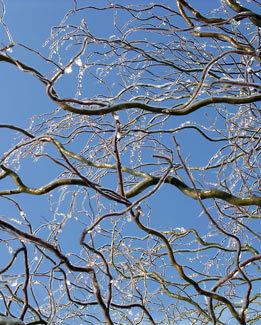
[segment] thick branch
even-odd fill
[[[240,97],[231,96],[215,97],[215,96],[200,100],[196,101],[185,109],[183,109],[182,105],[170,108],[164,108],[157,106],[151,106],[143,103],[135,102],[126,102],[102,108],[84,109],[80,109],[69,105],[64,101],[55,99],[55,102],[62,108],[66,111],[77,114],[90,116],[95,115],[103,115],[114,112],[131,109],[139,109],[150,112],[155,113],[163,113],[167,115],[177,116],[181,116],[189,114],[196,111],[201,108],[210,105],[214,104],[225,103],[233,105],[245,104],[257,102],[261,100],[261,94],[256,95]]]
[[[253,22],[252,23],[259,27],[261,27],[261,15],[255,13],[239,4],[237,1],[231,0],[226,0],[226,2],[230,8],[234,10],[235,12],[240,13],[244,12],[252,14],[251,15],[249,19]]]
[[[257,196],[253,196],[244,198],[240,198],[233,195],[227,192],[221,190],[215,189],[211,189],[207,190],[201,189],[194,190],[194,189],[186,185],[186,184],[175,177],[169,175],[164,182],[172,185],[176,187],[184,194],[196,200],[198,199],[197,192],[201,200],[208,199],[220,199],[234,205],[239,206],[243,206],[256,205],[261,206],[261,197]],[[159,177],[151,177],[145,179],[136,185],[129,191],[126,193],[126,197],[129,198],[133,197],[139,194],[149,187],[154,185],[158,183],[160,179]]]

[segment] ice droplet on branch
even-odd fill
[[[65,68],[64,72],[67,74],[68,74],[72,72],[72,66],[69,66]]]

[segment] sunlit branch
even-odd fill
[[[180,277],[185,281],[192,285],[197,292],[202,295],[204,295],[213,299],[215,299],[227,305],[233,316],[238,320],[240,324],[244,324],[240,318],[237,312],[234,307],[228,299],[213,292],[206,291],[199,286],[198,283],[186,275],[182,267],[176,260],[174,256],[173,251],[170,245],[168,240],[164,235],[157,231],[151,228],[149,228],[145,226],[139,220],[140,218],[138,214],[137,215],[133,215],[134,220],[138,227],[144,231],[149,234],[157,237],[161,239],[165,245],[172,265],[173,265],[179,274]]]
[[[164,4],[145,2],[110,3],[104,0],[92,5],[73,0],[71,8],[61,5],[58,12],[64,15],[59,23],[51,28],[48,40],[40,40],[44,46],[34,48],[34,39],[25,39],[26,45],[13,38],[7,25],[8,1],[0,0],[0,25],[3,31],[0,60],[8,84],[9,72],[22,73],[43,86],[41,95],[29,90],[30,84],[13,82],[8,90],[2,86],[4,115],[0,127],[3,145],[0,160],[1,237],[0,242],[1,252],[5,255],[0,270],[0,294],[1,302],[0,323],[8,319],[27,324],[99,323],[114,324],[172,324],[195,323],[225,325],[229,321],[244,325],[257,322],[260,317],[258,307],[259,262],[260,262],[258,221],[261,203],[259,173],[260,127],[260,37],[261,17],[258,12],[260,5],[257,0],[249,0],[248,7],[235,0],[212,0],[206,5],[187,0],[178,0]],[[30,106],[31,119],[27,126],[21,119],[24,103]],[[40,20],[32,23],[36,33],[44,27]],[[43,97],[49,102],[52,111],[42,106]],[[23,94],[16,98],[16,85]],[[14,115],[13,103],[20,114]],[[102,21],[102,29],[96,24]]]
[[[231,0],[225,0],[228,5],[235,11],[239,13],[246,12],[251,14],[250,19],[256,26],[261,27],[261,15],[256,13],[255,13],[239,4],[237,1]]]
[[[33,243],[49,250],[50,251],[62,262],[71,270],[77,272],[91,273],[93,272],[93,268],[89,267],[84,267],[73,265],[66,256],[62,254],[60,250],[50,243],[40,238],[28,233],[21,230],[15,227],[7,222],[3,220],[0,220],[0,226],[2,229],[6,229],[7,231],[17,235],[21,238],[23,238]]]

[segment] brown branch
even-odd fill
[[[245,13],[250,13],[250,17],[249,18],[252,22],[254,24],[258,27],[261,27],[261,15],[256,13],[255,13],[247,8],[241,5],[236,1],[232,0],[226,0],[227,5],[236,12],[238,13],[247,12]]]
[[[77,175],[81,177],[81,179],[70,178],[58,179],[38,188],[31,188],[25,185],[17,173],[8,168],[1,164],[0,167],[4,170],[4,174],[0,175],[0,179],[10,175],[10,176],[18,187],[17,189],[8,190],[4,190],[0,191],[0,195],[11,195],[25,193],[33,195],[41,195],[46,194],[59,187],[66,185],[76,185],[85,186],[91,188],[95,190],[108,199],[124,204],[130,204],[130,202],[125,198],[121,196],[113,191],[109,189],[104,188],[88,180],[77,171]]]
[[[199,11],[195,9],[184,0],[177,0],[177,2],[178,6],[182,6],[181,5],[185,7],[194,15],[198,22],[199,21],[200,21],[204,23],[210,24],[223,23],[227,21],[221,18],[208,18],[202,15]],[[182,13],[183,19],[184,17]],[[187,18],[186,21],[187,23]]]
[[[13,125],[5,124],[0,124],[0,128],[6,128],[14,130],[19,132],[33,139],[34,138],[35,138],[32,134],[25,130],[19,127]]]
[[[93,273],[94,271],[92,267],[88,267],[88,266],[84,267],[73,265],[65,255],[61,253],[61,251],[56,247],[50,243],[40,238],[28,233],[21,230],[17,228],[3,220],[0,219],[0,228],[4,229],[18,236],[19,237],[26,239],[35,244],[45,248],[52,252],[58,259],[68,267],[71,271],[89,273]]]
[[[119,141],[119,138],[121,134],[121,130],[120,123],[115,114],[113,114],[115,120],[116,128],[114,137],[113,141],[114,145],[114,152],[116,161],[118,176],[118,186],[119,194],[123,197],[125,196],[124,189],[124,182],[122,170],[122,166],[120,156],[118,145]]]
[[[154,229],[147,227],[143,224],[140,221],[139,211],[135,215],[132,211],[133,219],[137,226],[148,234],[158,237],[164,244],[167,250],[170,261],[177,271],[180,277],[186,282],[193,286],[193,287],[199,294],[219,301],[225,304],[229,309],[231,313],[237,320],[240,324],[245,325],[245,324],[240,318],[237,312],[232,304],[228,299],[221,295],[217,294],[214,292],[207,291],[201,288],[198,283],[186,275],[182,266],[177,262],[175,257],[171,246],[168,240],[162,233],[157,231]]]
[[[197,192],[202,200],[207,199],[220,199],[236,206],[245,206],[254,205],[261,206],[261,197],[257,196],[253,196],[244,198],[240,198],[233,195],[227,192],[221,190],[215,189],[210,189],[206,190],[200,189],[195,190],[184,183],[177,178],[172,176],[168,176],[164,182],[174,186],[180,190],[184,194],[196,200],[197,200]],[[139,194],[149,187],[154,185],[158,183],[160,179],[159,177],[151,176],[135,185],[133,188],[126,193],[126,198],[130,198]]]
[[[143,103],[137,102],[126,102],[118,104],[103,108],[81,109],[68,105],[66,101],[54,99],[57,104],[66,111],[77,114],[90,116],[97,115],[103,115],[124,110],[135,109],[139,109],[150,112],[155,113],[162,113],[167,115],[176,116],[180,116],[187,115],[191,113],[196,111],[201,108],[210,105],[224,103],[234,105],[254,103],[261,100],[261,94],[255,94],[255,95],[240,97],[231,96],[215,97],[215,96],[200,100],[196,101],[185,109],[182,109],[184,105],[180,105],[168,108],[166,107],[151,106]]]
[[[224,277],[218,281],[218,282],[212,289],[213,291],[217,290],[217,288],[221,286],[226,282],[228,281],[238,273],[238,268],[236,268]],[[240,268],[243,268],[256,261],[261,260],[261,255],[255,255],[250,257],[244,261],[239,264]]]

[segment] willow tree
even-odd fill
[[[261,16],[257,14],[260,4],[254,0],[239,3],[233,0],[211,1],[212,9],[204,10],[194,1],[135,1],[112,3],[73,0],[71,8],[51,31],[42,49],[13,41],[2,10],[1,22],[4,33],[0,55],[1,68],[16,69],[42,86],[42,92],[49,101],[50,111],[35,117],[35,107],[29,107],[33,118],[25,129],[18,123],[0,124],[1,130],[11,136],[13,145],[1,154],[0,192],[1,206],[1,262],[0,311],[3,317],[13,317],[29,324],[252,324],[261,319],[258,313],[258,263],[261,257],[259,253],[258,209],[260,205],[258,163],[260,115],[257,104],[260,100],[260,38]],[[15,89],[1,89],[1,93],[10,91],[10,99]],[[21,101],[18,109],[23,110],[28,104]]]

